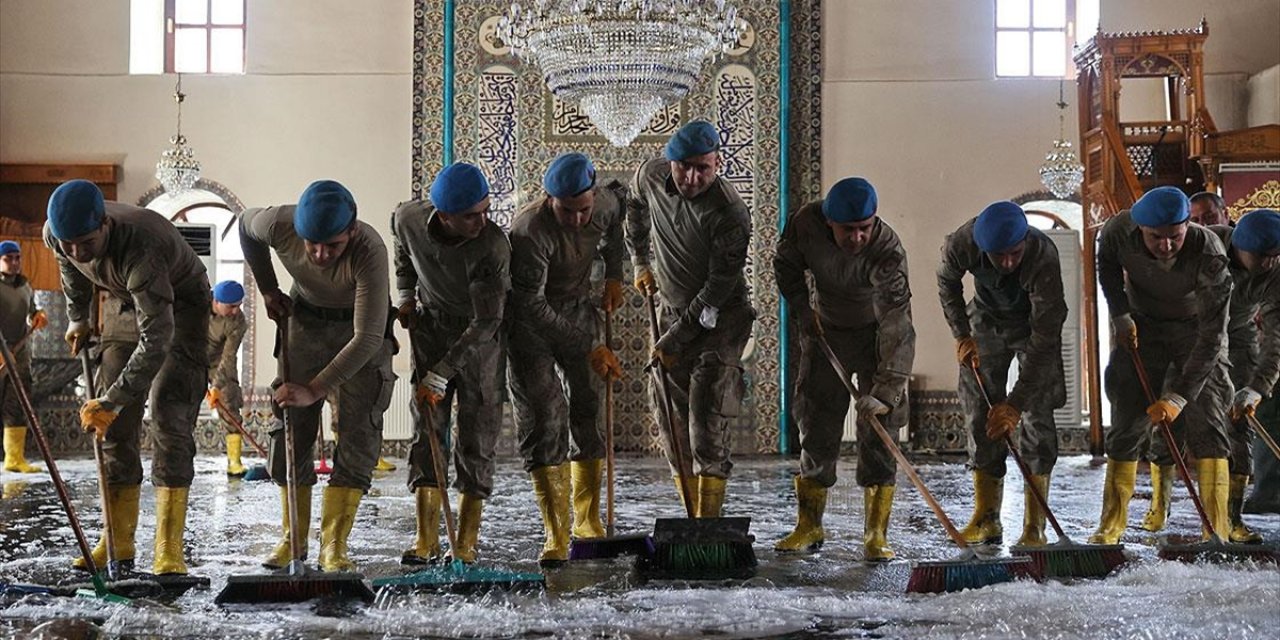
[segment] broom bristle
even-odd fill
[[[215,598],[214,604],[276,602],[301,602],[316,598],[332,596],[358,598],[366,602],[373,602],[375,595],[358,574],[317,573],[312,575],[291,576],[287,575],[230,576],[225,587]]]
[[[714,580],[730,578],[746,578],[754,575],[758,563],[752,545],[746,542],[716,541],[703,542],[656,543],[652,556],[640,556],[638,564],[641,573],[652,578],[700,580]]]
[[[1035,576],[1034,564],[1031,559],[1024,557],[1017,557],[989,560],[965,560],[917,563],[913,569],[907,587],[907,593],[941,593],[977,588],[1022,578],[1030,578]]]
[[[1229,563],[1233,562],[1280,563],[1280,553],[1270,546],[1258,545],[1249,545],[1225,542],[1204,541],[1199,543],[1182,544],[1170,543],[1161,544],[1158,550],[1158,556],[1162,559],[1189,562]]]
[[[437,591],[468,594],[490,591],[537,591],[545,588],[545,577],[539,573],[524,573],[508,572],[455,562],[446,564],[403,576],[375,579],[372,584],[381,592],[406,593],[429,591]]]
[[[1031,558],[1037,579],[1054,578],[1095,578],[1106,577],[1128,560],[1124,555],[1122,545],[1082,545],[1062,543],[1040,547],[1012,547],[1011,552],[1020,555],[1025,555]]]
[[[600,538],[574,540],[571,544],[569,555],[569,561],[609,559],[625,555],[652,556],[655,551],[652,537],[646,534],[634,534],[629,535]]]

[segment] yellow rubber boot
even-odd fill
[[[414,546],[403,553],[401,560],[402,564],[411,565],[422,565],[435,563],[441,558],[442,552],[439,542],[440,517],[443,498],[439,489],[435,487],[417,487],[415,491],[416,515],[416,537]]]
[[[1224,458],[1197,459],[1198,487],[1202,503],[1213,529],[1224,539],[1229,535],[1231,530],[1228,505],[1230,480],[1228,460]],[[1209,532],[1202,529],[1202,536],[1205,541],[1210,537]]]
[[[450,557],[461,561],[467,564],[474,563],[477,555],[476,549],[484,499],[464,493],[459,500],[459,512],[457,538],[457,548],[451,550]],[[560,513],[564,513],[563,509]]]
[[[189,489],[185,487],[156,487],[156,523],[152,572],[157,575],[186,575],[188,571],[184,558],[183,544]]]
[[[353,527],[358,507],[363,496],[363,490],[358,488],[327,486],[324,490],[321,513],[319,565],[322,571],[331,572],[351,572],[356,570],[356,565],[348,557],[348,538]]]
[[[227,457],[228,463],[226,472],[228,476],[237,477],[245,476],[246,470],[242,463],[241,458],[243,440],[241,434],[227,434],[226,439]]]
[[[1024,491],[1024,531],[1015,546],[1024,547],[1041,547],[1047,544],[1045,532],[1046,515],[1028,484]],[[1046,475],[1031,475],[1030,480],[1047,502],[1050,476]]]
[[[1003,478],[998,478],[975,469],[972,473],[975,499],[973,514],[970,521],[960,532],[963,538],[970,544],[990,544],[999,543],[1002,539],[1001,513],[1003,488]]]
[[[1155,532],[1163,530],[1170,512],[1170,507],[1174,470],[1173,465],[1161,465],[1151,464],[1150,471],[1152,494],[1150,506],[1140,526],[1144,530]]]
[[[564,480],[569,464],[539,467],[530,472],[536,500],[543,519],[546,539],[539,557],[539,565],[545,568],[555,568],[563,565],[567,562],[569,554],[569,519],[567,506],[568,498]]]
[[[797,520],[794,530],[776,543],[774,549],[781,553],[811,553],[821,548],[825,538],[822,526],[822,519],[825,509],[828,489],[814,480],[796,475],[794,482],[797,498]]]
[[[1087,540],[1090,544],[1118,544],[1127,526],[1128,507],[1134,491],[1138,463],[1134,461],[1119,461],[1108,459],[1104,482],[1102,511],[1098,530]]]
[[[11,472],[24,473],[39,473],[42,469],[29,464],[25,457],[25,446],[27,431],[27,426],[5,426],[4,431],[4,449],[5,453],[3,470]]]
[[[1242,474],[1231,474],[1230,479],[1228,503],[1230,526],[1230,541],[1234,543],[1249,544],[1258,544],[1262,543],[1262,537],[1251,529],[1243,522],[1241,514],[1243,501],[1243,495],[1249,480],[1249,476]]]
[[[113,528],[113,539],[114,555],[120,567],[127,570],[132,569],[136,555],[135,537],[139,513],[140,485],[125,485],[123,486],[109,486],[107,496],[108,504],[104,507],[110,510]],[[101,536],[91,552],[94,562],[100,570],[106,568],[108,557],[105,536]],[[78,556],[71,561],[74,568],[88,571],[88,566],[82,557]]]
[[[684,485],[688,486],[688,492],[694,504],[687,510],[696,516],[698,508],[699,494],[698,481],[696,476],[685,476]],[[685,494],[682,490],[681,478],[675,475],[673,482],[682,507],[685,507]]]
[[[727,479],[712,476],[700,475],[698,479],[698,506],[696,513],[698,518],[720,518],[726,490]]]
[[[606,532],[600,517],[600,494],[603,460],[594,458],[593,460],[575,461],[570,463],[574,518],[572,533],[574,537],[581,539],[599,538],[605,536]]]
[[[262,566],[271,569],[279,569],[287,566],[293,558],[291,543],[291,532],[289,522],[287,488],[281,485],[282,525],[282,537],[268,557],[262,562]],[[297,558],[305,560],[307,556],[309,544],[308,537],[312,503],[312,485],[296,486],[299,533],[302,547]]]
[[[884,562],[892,560],[896,555],[887,542],[887,531],[896,485],[872,485],[864,488],[864,561],[869,562]]]
[[[397,469],[396,465],[379,456],[375,465],[374,470],[387,472],[394,471]]]

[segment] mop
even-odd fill
[[[1053,544],[1038,547],[1016,546],[1009,548],[1012,554],[1029,556],[1035,564],[1037,574],[1040,578],[1057,577],[1105,577],[1125,563],[1124,546],[1120,544],[1088,545],[1077,544],[1068,538],[1048,505],[1046,497],[1031,479],[1033,474],[1021,454],[1011,435],[1005,435],[1004,440],[1018,467],[1031,494],[1045,514],[1058,537],[1058,541]],[[989,408],[994,406],[978,367],[971,362],[970,366],[980,391]]]
[[[982,587],[1035,575],[1033,560],[1022,555],[1005,558],[979,558],[929,491],[911,464],[876,416],[870,415],[865,418],[934,513],[948,535],[963,552],[956,560],[915,562],[906,589],[907,593],[932,593],[949,592]],[[852,384],[851,377],[827,342],[820,326],[816,341],[851,396],[856,400],[860,395]]]

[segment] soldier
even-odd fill
[[[16,241],[6,240],[0,243],[0,328],[13,354],[18,371],[14,374],[29,391],[32,387],[31,364],[31,353],[26,336],[48,325],[47,314],[36,307],[33,291],[27,278],[22,272],[21,247]],[[11,375],[0,362],[0,412],[3,418],[4,432],[4,470],[19,473],[38,473],[42,469],[29,464],[25,457],[27,425]]]
[[[114,558],[132,565],[142,471],[140,448],[142,406],[150,392],[154,451],[151,471],[156,490],[156,528],[152,572],[159,575],[188,573],[183,556],[183,535],[196,446],[193,433],[206,380],[210,289],[204,265],[173,224],[155,212],[115,202],[106,202],[96,184],[76,179],[59,185],[49,200],[44,239],[56,256],[68,305],[69,326],[65,337],[75,354],[86,346],[91,332],[89,307],[98,289],[136,313],[137,343],[103,347],[100,397],[88,399],[80,409],[81,425],[104,441],[107,505],[113,519]],[[95,565],[106,566],[107,550],[101,537],[92,552]],[[120,321],[103,314],[104,324]],[[77,558],[76,567],[88,568]]]
[[[288,322],[290,380],[280,382],[273,395],[276,405],[289,413],[290,427],[294,430],[297,503],[304,547],[296,557],[305,558],[315,472],[311,459],[321,420],[322,401],[332,397],[337,405],[344,438],[335,447],[332,474],[324,491],[321,513],[319,566],[325,571],[353,571],[356,565],[348,557],[348,540],[362,496],[371,486],[372,471],[381,447],[383,415],[389,405],[395,379],[391,364],[392,342],[389,336],[389,264],[385,244],[372,226],[357,219],[357,206],[348,189],[333,180],[320,180],[306,187],[297,204],[250,209],[241,215],[240,232],[245,259],[260,287],[269,319]],[[282,539],[262,565],[272,569],[285,566],[293,558],[287,512],[285,436],[282,428],[271,431],[270,474],[282,488]],[[271,259],[272,248],[294,281],[289,295],[280,290]]]
[[[598,305],[610,314],[623,304],[622,282],[624,194],[616,182],[603,189],[596,187],[596,171],[588,158],[579,152],[557,156],[543,177],[545,197],[531,203],[518,216],[511,227],[512,318],[509,367],[510,384],[525,467],[530,474],[546,529],[546,542],[539,561],[545,567],[555,567],[567,560],[569,549],[569,494],[572,490],[573,536],[580,538],[604,537],[605,531],[598,512],[604,445],[598,425],[599,402],[591,377],[592,370],[607,382],[621,376],[621,366],[609,346],[600,342],[597,332],[597,300],[591,295],[590,275],[597,252],[605,261],[604,294]]]
[[[1208,227],[1218,225],[1235,225],[1227,214],[1225,201],[1217,194],[1210,192],[1200,192],[1190,197],[1190,218],[1192,222]]]
[[[438,541],[439,515],[443,499],[430,454],[428,428],[436,431],[442,443],[454,397],[458,401],[457,432],[453,457],[456,470],[455,486],[460,493],[457,547],[450,550],[453,558],[469,563],[475,560],[483,503],[492,493],[495,448],[502,421],[505,346],[502,328],[505,303],[510,285],[510,246],[501,228],[487,218],[490,209],[489,184],[477,166],[459,162],[442,169],[430,187],[430,202],[415,200],[399,205],[392,217],[400,323],[410,332],[416,392],[413,406],[416,428],[409,458],[409,486],[416,496],[417,532],[414,546],[403,553],[403,564],[427,564],[442,555]]]
[[[220,281],[214,286],[212,312],[207,346],[209,362],[208,374],[210,387],[206,393],[206,400],[211,408],[220,415],[227,433],[226,442],[228,463],[227,476],[242,477],[246,471],[241,461],[242,437],[228,416],[221,416],[223,410],[228,411],[239,421],[243,407],[243,395],[238,379],[238,352],[249,325],[241,310],[244,294],[243,286],[232,280]]]
[[[653,347],[652,361],[661,362],[673,382],[671,428],[685,452],[692,451],[691,468],[678,469],[667,434],[663,434],[673,472],[697,484],[688,488],[697,504],[689,506],[700,517],[719,517],[731,468],[730,424],[740,415],[744,389],[741,356],[749,338],[755,313],[749,302],[744,272],[752,224],[747,208],[730,183],[718,175],[720,136],[715,127],[707,121],[690,121],[667,142],[663,157],[646,161],[636,170],[628,202],[627,240],[635,270],[635,286],[643,292],[660,295],[660,338]],[[660,407],[655,384],[655,410]]]
[[[1134,490],[1139,450],[1144,439],[1157,422],[1170,422],[1178,441],[1183,441],[1196,459],[1200,494],[1214,531],[1227,532],[1228,458],[1230,447],[1225,428],[1232,390],[1226,366],[1228,303],[1232,288],[1227,259],[1222,242],[1207,228],[1189,223],[1189,199],[1175,187],[1158,187],[1144,194],[1133,207],[1108,221],[1101,232],[1098,259],[1099,280],[1110,310],[1115,343],[1105,375],[1106,390],[1112,403],[1112,425],[1105,440],[1108,458],[1100,526],[1089,541],[1102,544],[1117,544],[1127,525],[1128,505]],[[1135,367],[1134,352],[1141,358],[1154,394],[1161,394],[1149,407]],[[1173,462],[1168,450],[1156,446],[1154,463],[1167,469]]]
[[[820,549],[824,539],[822,521],[828,489],[836,483],[836,466],[848,401],[838,402],[847,392],[815,339],[820,331],[847,370],[856,373],[861,395],[854,407],[859,414],[857,481],[864,489],[864,560],[887,561],[895,555],[885,539],[895,486],[896,462],[869,425],[868,418],[886,416],[891,434],[907,423],[906,387],[914,356],[915,334],[912,323],[906,255],[898,236],[877,214],[877,196],[874,187],[863,178],[846,178],[836,183],[822,201],[807,204],[789,217],[773,262],[779,289],[796,316],[801,354],[795,413],[800,433],[801,473],[794,479],[799,511],[794,530],[774,546],[779,552],[805,552]],[[817,292],[818,311],[811,307],[805,271],[812,273]]]
[[[960,366],[959,389],[968,424],[968,447],[975,497],[973,516],[961,534],[970,543],[997,543],[1002,540],[1001,507],[1008,451],[1005,439],[1020,424],[1024,425],[1016,442],[1033,475],[1030,480],[1047,497],[1050,475],[1057,458],[1057,433],[1052,411],[1065,403],[1066,396],[1061,347],[1062,328],[1068,312],[1064,296],[1058,252],[1052,241],[1038,229],[1030,228],[1022,208],[1010,201],[995,202],[946,238],[937,275],[943,311],[954,337]],[[1027,487],[1023,530],[1018,546],[1044,546],[1045,515]],[[975,295],[966,307],[962,279],[967,272],[973,276]],[[1014,357],[1019,361],[1018,378],[1011,391],[1006,391],[1009,366]],[[988,405],[972,369],[977,366],[993,406]]]

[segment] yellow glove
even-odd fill
[[[591,369],[600,377],[606,381],[621,378],[622,374],[622,370],[619,362],[612,350],[604,345],[599,345],[591,351],[588,358]]]
[[[87,344],[87,341],[90,334],[90,326],[88,322],[84,321],[73,321],[69,325],[64,337],[65,340],[70,347],[72,355],[78,355],[83,345]]]
[[[215,407],[221,401],[221,395],[219,390],[215,387],[210,387],[206,393],[205,398],[206,401],[211,408]]]
[[[962,366],[971,367],[978,367],[980,362],[978,351],[978,346],[975,339],[971,337],[965,337],[957,340],[956,345],[956,350],[957,360]]]
[[[118,412],[110,402],[98,399],[91,399],[80,408],[80,418],[83,430],[87,432],[95,432],[99,440],[104,439],[108,428],[118,416]]]
[[[664,352],[662,349],[654,348],[651,353],[651,363],[656,363],[661,365],[663,369],[668,370],[672,369],[675,365],[678,358],[678,354]]]
[[[635,275],[634,284],[635,288],[641,292],[648,294],[657,292],[656,280],[650,268],[643,266],[637,266]]]
[[[988,412],[986,433],[988,438],[992,440],[1000,440],[1013,433],[1021,419],[1021,411],[1006,401],[995,404]]]
[[[30,326],[33,331],[37,331],[47,326],[49,322],[47,314],[44,310],[38,310],[30,317]]]
[[[1146,409],[1147,414],[1153,423],[1171,423],[1176,420],[1187,403],[1187,401],[1177,394],[1167,393]]]
[[[601,304],[602,308],[609,314],[623,307],[625,301],[621,281],[613,279],[606,279]]]

